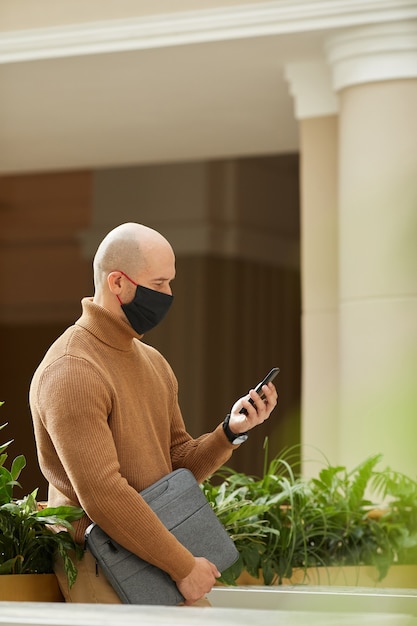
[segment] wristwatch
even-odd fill
[[[236,434],[230,430],[229,423],[231,415],[229,413],[224,420],[222,425],[225,434],[230,443],[234,445],[239,445],[247,440],[249,436],[247,432],[240,433]]]

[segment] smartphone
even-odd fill
[[[265,394],[263,394],[262,389],[263,385],[264,385],[273,380],[276,376],[279,373],[280,369],[276,367],[275,367],[271,369],[271,370],[263,380],[255,387],[255,391],[260,395],[261,399],[265,399]],[[247,414],[247,409],[243,408],[238,412],[242,414]],[[253,406],[254,402],[254,401],[250,397],[249,401]]]

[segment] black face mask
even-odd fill
[[[129,322],[135,331],[139,334],[143,334],[149,331],[162,321],[169,309],[173,300],[173,296],[147,288],[143,286],[137,285],[134,299],[130,303],[124,304],[120,304]]]

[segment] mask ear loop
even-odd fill
[[[138,284],[130,278],[127,274],[120,270],[115,270],[119,272],[125,277],[133,284],[136,286],[138,286]]]
[[[115,270],[119,272],[125,277],[133,284],[137,287],[139,285],[133,281],[128,275],[121,270]],[[120,305],[122,306],[123,304],[118,294],[116,294],[116,296],[118,300]]]

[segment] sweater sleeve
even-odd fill
[[[119,461],[108,419],[112,403],[112,389],[89,362],[67,354],[45,368],[31,391],[31,400],[40,464],[49,482],[69,499],[81,505],[90,519],[95,522],[118,543],[147,561],[167,572],[175,580],[180,580],[189,574],[194,565],[194,558],[164,526],[139,494],[121,474]]]

